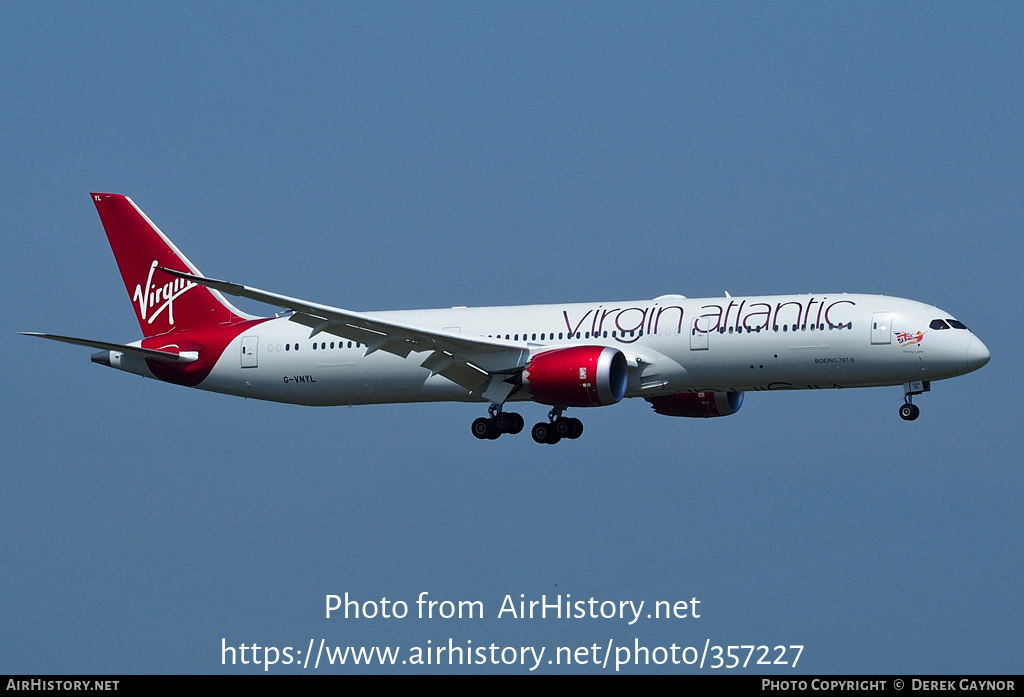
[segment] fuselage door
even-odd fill
[[[691,328],[691,337],[690,344],[691,350],[707,350],[709,347],[709,337],[712,317],[701,316],[695,319]]]
[[[871,341],[872,345],[890,344],[892,335],[892,324],[893,312],[877,312],[872,314]]]
[[[258,336],[244,336],[241,340],[241,368],[254,368],[258,367],[258,359],[257,355],[258,341]]]

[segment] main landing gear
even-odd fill
[[[500,405],[491,404],[488,410],[490,416],[475,419],[472,425],[473,435],[479,439],[495,440],[504,434],[518,434],[524,429],[524,419],[520,414],[512,412],[503,412]],[[557,407],[549,411],[548,422],[537,423],[530,432],[536,443],[553,444],[559,442],[562,438],[573,439],[579,438],[583,431],[583,424],[579,419],[562,417],[563,408]]]
[[[531,429],[531,434],[536,443],[556,444],[563,438],[574,439],[579,438],[583,431],[583,423],[577,418],[565,418],[561,416],[563,408],[555,407],[548,414],[549,422],[539,422]]]
[[[921,394],[930,390],[930,383],[927,381],[916,381],[904,383],[905,403],[899,407],[899,414],[902,419],[906,421],[912,421],[918,418],[920,414],[920,408],[912,403],[913,396]]]
[[[524,429],[525,421],[519,413],[501,411],[500,405],[491,404],[489,408],[489,417],[482,417],[475,420],[472,425],[473,435],[480,439],[495,440],[503,434],[518,434]]]

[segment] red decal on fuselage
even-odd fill
[[[194,387],[207,378],[228,345],[242,333],[270,319],[264,318],[225,325],[174,332],[144,339],[141,345],[145,348],[177,352],[194,351],[198,353],[198,360],[187,363],[176,363],[147,359],[147,365],[154,376],[161,380],[185,386]]]

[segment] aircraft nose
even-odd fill
[[[972,335],[967,347],[966,358],[966,364],[968,371],[973,371],[982,367],[988,363],[990,359],[990,352],[981,340]]]

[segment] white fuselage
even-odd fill
[[[989,350],[965,325],[938,308],[915,301],[876,295],[826,294],[689,299],[675,294],[637,301],[373,312],[356,312],[203,275],[127,195],[91,193],[144,338],[131,344],[37,332],[28,335],[95,349],[93,362],[175,384],[256,399],[315,406],[451,401],[486,402],[488,415],[472,421],[474,437],[490,440],[525,429],[523,415],[503,409],[509,401],[531,401],[551,407],[547,419],[529,429],[534,442],[549,444],[581,437],[582,420],[562,415],[567,408],[613,405],[626,397],[643,397],[658,415],[707,419],[737,413],[746,391],[838,388],[904,385],[899,417],[912,422],[921,413],[912,398],[930,390],[930,382],[975,371],[989,361]],[[232,306],[227,296],[245,298],[286,309],[285,316],[253,317]]]
[[[829,294],[687,299],[676,295],[641,301],[374,312],[380,319],[474,337],[494,338],[520,345],[528,355],[565,346],[611,346],[623,352],[630,368],[626,397],[646,397],[707,390],[730,392],[757,390],[838,388],[892,385],[953,377],[975,370],[988,360],[988,349],[968,330],[946,324],[953,316],[935,307],[905,299],[875,295]],[[319,406],[432,401],[487,401],[480,395],[422,366],[425,354],[414,352],[405,357],[382,351],[367,352],[367,347],[325,332],[317,333],[283,316],[267,320],[240,334],[227,345],[209,375],[197,387],[212,391],[281,402]],[[110,366],[153,377],[145,359],[111,351]],[[522,389],[509,397],[510,401],[530,399]]]

